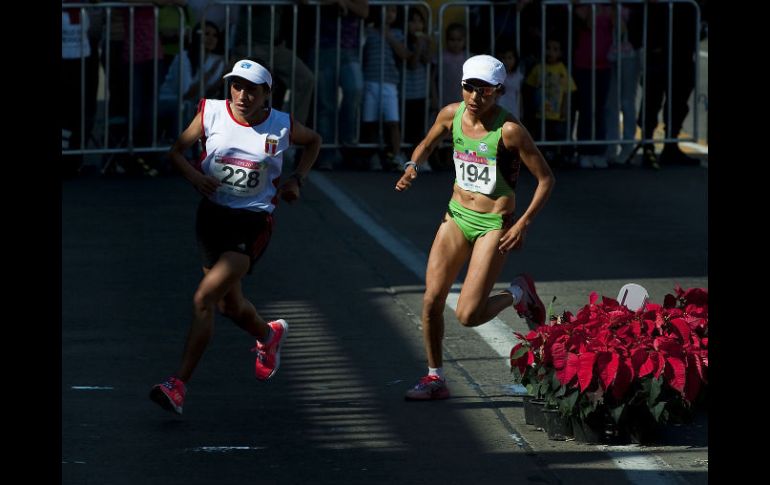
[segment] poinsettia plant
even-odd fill
[[[633,427],[637,424],[640,409],[647,411],[644,417],[663,424],[672,416],[686,416],[707,386],[708,354],[708,291],[701,288],[682,289],[678,285],[672,294],[666,295],[663,304],[648,303],[634,312],[609,297],[600,297],[593,291],[589,297],[589,303],[574,314],[566,311],[525,335],[515,333],[521,341],[513,347],[510,354],[511,369],[516,379],[528,388],[530,394],[543,398],[553,407],[584,420],[598,412],[611,416],[616,423]]]

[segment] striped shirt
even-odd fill
[[[398,85],[400,81],[399,71],[396,66],[396,58],[395,53],[385,39],[384,51],[383,50],[383,40],[381,31],[373,28],[368,28],[364,47],[363,60],[363,72],[365,81],[380,82],[380,78],[381,74],[380,69],[384,64],[384,75],[383,82],[390,83]],[[404,39],[403,32],[399,29],[390,29],[390,32],[394,39],[403,43]],[[384,60],[382,56],[384,52]]]

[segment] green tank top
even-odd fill
[[[453,156],[456,172],[455,183],[463,189],[484,194],[492,198],[496,198],[513,194],[518,176],[520,161],[517,155],[508,150],[502,143],[502,129],[507,113],[502,107],[490,130],[483,138],[475,139],[467,136],[462,132],[461,119],[466,107],[464,100],[459,106],[454,116],[452,128],[453,146]]]

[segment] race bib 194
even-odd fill
[[[456,175],[456,183],[463,189],[488,195],[492,193],[496,186],[496,159],[480,157],[473,153],[467,153],[454,151],[454,160]]]
[[[211,175],[217,178],[221,183],[219,190],[229,193],[236,196],[249,197],[259,193],[264,188],[267,172],[267,163],[251,160],[226,156],[216,156],[212,162],[210,167]]]

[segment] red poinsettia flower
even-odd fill
[[[659,402],[660,384],[688,403],[694,402],[707,384],[708,354],[708,290],[701,288],[683,289],[676,285],[674,294],[666,295],[662,305],[651,302],[634,312],[610,298],[591,292],[587,304],[574,314],[567,312],[550,318],[549,324],[541,326],[525,335],[515,334],[521,340],[512,350],[510,356],[511,368],[524,385],[535,386],[555,401],[571,396],[571,403],[575,403],[574,393],[587,398],[594,405],[604,396],[617,405],[638,400],[639,392],[653,393],[643,401],[655,408],[655,417],[663,416]],[[558,384],[555,388],[550,381],[552,375]],[[660,383],[655,385],[643,384],[650,380]]]

